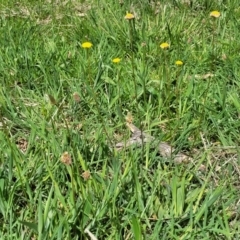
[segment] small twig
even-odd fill
[[[89,230],[87,227],[84,231],[84,233],[88,234],[88,236],[89,236],[91,240],[98,240]]]
[[[202,133],[200,131],[200,135],[204,148],[206,152],[208,148],[206,142]]]

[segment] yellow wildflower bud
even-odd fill
[[[84,48],[90,48],[94,45],[90,42],[85,42],[81,44],[81,47]]]
[[[212,11],[210,14],[211,17],[215,17],[216,18],[220,17],[220,15],[221,15],[219,11]]]
[[[184,63],[180,60],[178,60],[174,63],[178,66],[182,66],[183,64]]]
[[[111,61],[114,63],[118,63],[122,60],[119,58],[115,58]]]
[[[171,46],[167,43],[165,42],[161,44],[160,43],[160,48],[165,49],[169,48]]]
[[[129,13],[128,12],[125,16],[125,19],[130,20],[135,18],[135,16],[133,14]]]

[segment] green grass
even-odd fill
[[[240,159],[239,155],[240,137],[240,79],[240,40],[239,24],[240,10],[238,0],[166,1],[115,1],[111,0],[73,1],[24,0],[17,2],[8,0],[0,3],[0,129],[0,239],[91,239],[88,230],[98,239],[218,239],[240,239]],[[129,111],[132,115],[134,124],[161,141],[167,141],[180,152],[185,152],[193,158],[191,162],[177,165],[170,159],[164,158],[148,146],[144,148],[132,148],[118,152],[114,148],[115,144],[128,139],[130,134],[125,125],[125,118]],[[222,15],[218,18],[209,17],[212,10],[218,10]],[[87,40],[94,45],[89,49],[84,49],[80,46]],[[65,156],[71,157],[72,164],[65,164],[60,160]],[[135,20],[123,19],[127,12],[135,14]],[[159,47],[162,42],[170,43],[170,48],[164,50]],[[122,62],[115,64],[111,60],[120,57]],[[177,60],[183,61],[183,66],[175,66]],[[74,99],[73,94],[79,96],[79,102]]]

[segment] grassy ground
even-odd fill
[[[232,0],[146,1],[117,1],[109,0],[75,1],[25,0],[16,2],[8,0],[0,3],[0,128],[0,239],[93,239],[202,239],[240,239],[240,160],[239,156],[240,112],[240,40],[239,22],[240,10],[238,1]],[[164,158],[149,146],[119,151],[114,150],[115,143],[128,139],[130,134],[125,124],[125,117],[160,141],[169,142],[178,151],[185,152],[192,157],[192,162],[176,164],[170,159]],[[209,17],[212,10],[220,11],[220,18]],[[82,48],[83,42],[92,42],[92,48]],[[127,12],[134,14],[134,19],[124,19]],[[164,42],[171,45],[164,50],[159,46]],[[115,58],[121,58],[119,63],[111,62]],[[182,61],[184,65],[176,65],[177,60]]]

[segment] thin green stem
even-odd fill
[[[138,116],[139,118],[140,116],[138,108],[138,99],[137,88],[137,84],[135,75],[135,71],[134,54],[134,43],[135,27],[135,23],[134,19],[133,19],[129,21],[129,28],[130,26],[129,33],[130,45],[131,57],[132,75],[132,79],[134,84],[135,94],[136,109]],[[141,153],[142,157],[142,161],[144,158],[144,150],[143,137],[142,139],[142,149]],[[140,129],[142,133],[142,126],[140,123]]]
[[[120,76],[121,70],[119,69],[119,65],[117,71],[117,76],[118,90],[118,97],[119,97],[118,101],[120,112],[121,118],[122,116],[122,112],[123,114],[122,107],[122,96],[121,87]]]
[[[134,84],[135,96],[135,100],[137,103],[137,85],[135,76],[135,72],[134,55],[134,28],[135,30],[134,25],[134,19],[133,19],[129,21],[129,34],[130,44],[131,58],[132,74],[132,79]]]

